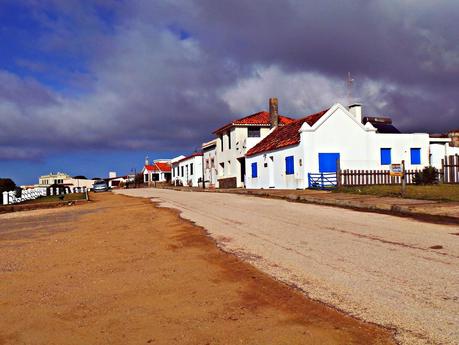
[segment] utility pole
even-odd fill
[[[205,163],[204,156],[204,149],[202,152],[202,188],[205,189],[205,170],[204,161]]]

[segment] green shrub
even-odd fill
[[[422,171],[418,172],[415,173],[414,179],[414,183],[417,185],[429,185],[438,183],[438,171],[436,168],[432,167],[425,167]]]

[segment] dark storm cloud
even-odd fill
[[[356,80],[353,93],[370,113],[393,116],[403,130],[443,131],[459,125],[459,77],[459,44],[457,40],[459,5],[456,1],[323,1],[319,2],[291,1],[28,1],[29,13],[43,29],[37,35],[35,49],[52,56],[59,56],[59,67],[17,56],[16,60],[23,66],[44,73],[59,69],[68,89],[52,88],[31,78],[4,71],[0,72],[0,120],[9,124],[0,128],[0,157],[21,159],[74,148],[143,149],[147,151],[177,150],[190,151],[211,137],[211,131],[233,117],[264,109],[267,97],[278,95],[283,113],[300,116],[328,106],[338,101],[346,102],[345,75],[351,70]]]

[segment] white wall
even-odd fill
[[[300,144],[289,147],[252,156],[246,158],[246,177],[245,182],[248,189],[272,188],[273,187],[281,189],[289,189],[304,188],[304,181],[305,177],[304,172],[304,163],[302,157],[302,152]],[[286,173],[286,167],[285,158],[288,156],[294,156],[294,174],[288,175]],[[255,178],[252,177],[252,163],[257,163],[257,168],[258,176]]]
[[[222,178],[237,177],[237,187],[243,187],[243,183],[241,177],[241,164],[239,158],[244,158],[247,151],[258,143],[271,132],[270,127],[260,127],[260,137],[248,137],[248,130],[247,126],[241,126],[237,127],[234,127],[227,131],[223,135],[223,151],[221,140],[217,139],[216,153],[217,157],[217,179]],[[229,137],[231,140],[231,149],[229,149]],[[223,162],[224,167],[220,166]],[[231,136],[227,136],[229,132]]]
[[[216,186],[217,180],[217,176],[218,172],[217,165],[218,164],[217,159],[217,153],[216,146],[212,147],[214,148],[205,148],[203,149],[204,167],[204,177],[206,182],[206,186],[210,186],[212,187]]]
[[[172,184],[176,184],[179,180],[183,186],[188,186],[190,183],[192,187],[199,187],[200,185],[199,181],[202,177],[202,156],[195,156],[172,164],[172,168],[173,172],[172,177]],[[193,164],[193,174],[191,174],[191,164]],[[183,168],[183,176],[182,173],[182,166]],[[177,167],[178,169],[178,176],[177,173]]]

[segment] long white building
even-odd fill
[[[406,169],[420,169],[429,165],[429,135],[425,133],[402,134],[384,118],[362,118],[362,106],[356,103],[348,108],[336,103],[330,108],[292,122],[280,127],[273,128],[267,136],[246,153],[246,166],[245,187],[250,188],[279,188],[283,189],[308,188],[308,173],[336,172],[338,160],[342,169],[357,169],[366,170],[389,169],[390,164],[405,161]]]
[[[203,175],[202,156],[203,156],[201,152],[198,152],[177,160],[172,160],[172,184],[177,185],[183,186],[198,187],[202,182]]]

